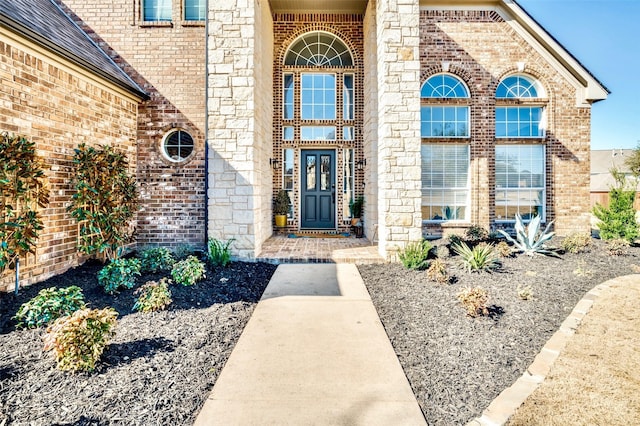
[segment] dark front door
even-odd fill
[[[329,150],[302,150],[301,207],[301,227],[316,229],[335,229],[335,151]]]

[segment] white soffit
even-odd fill
[[[269,0],[273,13],[336,13],[359,14],[363,14],[366,8],[368,0]]]

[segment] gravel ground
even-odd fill
[[[86,264],[44,282],[21,290],[17,299],[11,294],[0,294],[0,425],[185,425],[192,424],[253,311],[275,269],[273,264],[236,262],[226,267],[207,271],[207,279],[191,287],[171,286],[173,303],[167,311],[145,314],[131,312],[135,298],[131,289],[114,296],[105,295],[95,276],[101,265]],[[15,330],[12,318],[20,304],[34,297],[41,288],[62,287],[80,285],[90,308],[114,307],[120,313],[115,337],[104,353],[97,370],[90,374],[74,374],[57,371],[52,353],[42,353],[42,330]],[[138,278],[139,285],[150,279],[158,279],[159,274]]]
[[[521,376],[545,343],[558,328],[584,294],[598,284],[614,277],[640,272],[640,248],[631,248],[628,255],[614,257],[607,254],[601,241],[595,240],[589,253],[563,254],[561,258],[521,256],[505,259],[499,272],[469,274],[457,267],[458,259],[452,256],[447,261],[455,280],[449,284],[437,284],[428,280],[425,272],[405,270],[401,265],[368,265],[358,267],[425,416],[430,425],[463,425],[479,415],[499,393]],[[455,297],[456,293],[465,286],[482,286],[490,292],[490,317],[469,318]],[[517,286],[531,286],[534,296],[532,300],[521,300],[517,294]]]

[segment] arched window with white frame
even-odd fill
[[[423,142],[421,151],[422,209],[422,217],[425,222],[467,221],[469,216],[469,205],[470,183],[469,175],[470,155],[470,145],[461,139],[470,138],[470,92],[464,82],[456,76],[448,73],[441,73],[429,77],[421,87],[421,135]]]
[[[545,134],[544,105],[543,99],[546,98],[542,85],[535,79],[527,75],[518,74],[505,77],[498,85],[496,91],[496,138],[543,138]]]

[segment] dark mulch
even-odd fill
[[[0,294],[0,424],[23,425],[176,425],[192,424],[276,268],[273,264],[236,262],[226,267],[207,271],[207,279],[192,287],[171,286],[173,303],[167,311],[147,314],[131,312],[135,297],[131,289],[110,297],[98,286],[96,275],[101,266],[89,263],[41,283],[21,290],[17,298],[10,294]],[[115,338],[105,352],[97,370],[90,374],[75,374],[57,371],[52,353],[42,353],[42,330],[16,330],[11,319],[21,304],[35,296],[40,289],[76,285],[82,288],[89,306],[93,308],[112,307],[120,313]],[[159,275],[138,278],[139,285],[149,279],[158,279]]]
[[[396,264],[359,266],[360,272],[429,425],[465,424],[480,414],[498,394],[520,377],[546,342],[558,328],[584,294],[598,284],[611,278],[640,271],[640,248],[632,248],[627,256],[613,257],[605,253],[602,242],[596,239],[590,253],[564,254],[561,258],[520,256],[506,259],[500,272],[469,274],[454,266],[458,259],[454,257],[447,259],[457,281],[451,284],[438,284],[428,281],[425,272],[409,271]],[[475,318],[467,317],[455,294],[465,286],[482,286],[490,292],[490,317]],[[530,286],[535,294],[532,300],[520,300],[516,290],[518,286]]]

